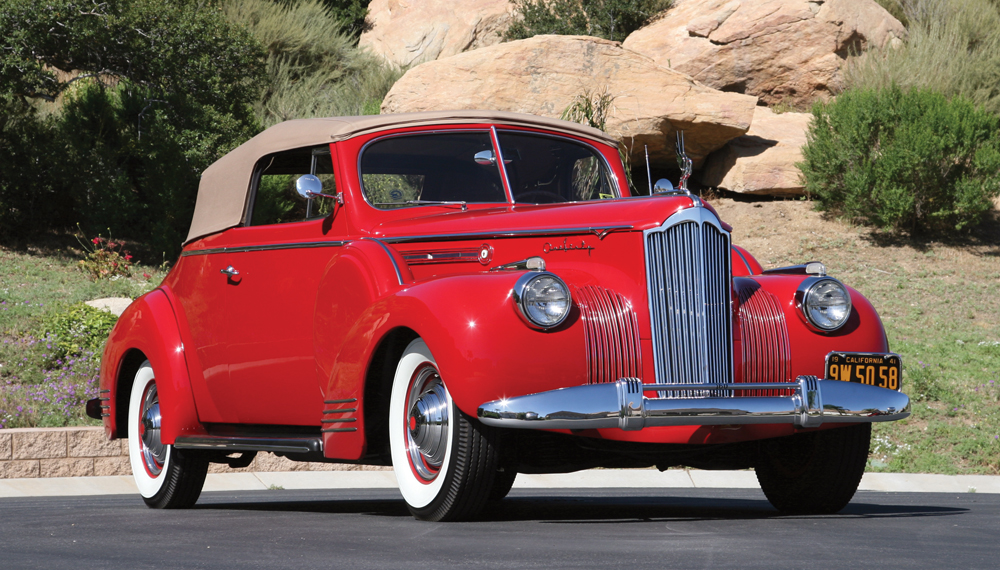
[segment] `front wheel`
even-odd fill
[[[417,339],[409,344],[399,361],[391,392],[389,426],[390,453],[399,489],[411,512],[417,519],[433,521],[454,521],[474,518],[489,500],[499,462],[497,439],[493,430],[462,413],[453,402],[432,355],[423,340]]]
[[[869,452],[871,425],[866,423],[816,432],[802,433],[791,436],[762,441],[755,471],[761,488],[772,505],[782,512],[800,514],[830,514],[842,510],[855,494],[864,472]]]
[[[134,378],[130,398],[128,417],[128,438],[129,456],[135,482],[145,503],[151,508],[186,508],[192,506],[197,500],[203,487],[208,467],[208,461],[195,452],[186,452],[174,449],[172,445],[162,443],[160,435],[161,419],[159,398],[154,371],[148,360],[141,365]]]

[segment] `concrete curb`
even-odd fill
[[[759,488],[753,471],[721,471],[669,470],[663,473],[650,469],[634,470],[599,469],[566,474],[534,475],[519,474],[514,489],[601,488]],[[326,471],[322,472],[255,472],[208,474],[204,491],[246,491],[276,489],[318,489],[396,488],[395,475],[390,471]],[[131,476],[105,476],[99,477],[25,478],[0,480],[0,498],[132,494],[138,494]],[[1000,476],[866,473],[858,490],[865,491],[944,493],[983,493],[1000,494]]]

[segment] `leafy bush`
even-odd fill
[[[366,18],[368,14],[368,8],[369,0],[324,0],[324,3],[334,18],[343,24],[344,30],[348,32],[351,36],[357,38],[361,33],[367,29]]]
[[[887,46],[881,49],[874,49],[852,60],[845,71],[845,78],[850,88],[886,88],[893,84],[908,88],[933,89],[949,96],[962,95],[992,112],[1000,114],[1000,3],[995,0],[879,0],[882,4],[908,27],[908,37],[902,46]]]
[[[0,0],[0,31],[5,47],[0,53],[0,171],[17,173],[0,179],[0,235],[21,235],[79,224],[90,234],[110,227],[115,234],[143,241],[171,256],[178,252],[189,223],[200,172],[217,158],[260,130],[251,108],[263,78],[264,52],[259,43],[246,31],[225,21],[215,6],[189,0],[115,0],[99,3],[70,0]]]
[[[42,326],[42,332],[46,340],[52,347],[47,357],[51,361],[63,360],[88,352],[92,352],[98,355],[102,352],[111,330],[117,321],[117,316],[107,311],[101,310],[79,302],[62,311],[45,316]]]
[[[967,228],[978,223],[992,207],[992,199],[1000,193],[1000,118],[976,107],[962,96],[949,99],[939,93],[923,90],[904,91],[897,86],[884,89],[849,90],[830,103],[815,104],[801,164],[807,191],[818,203],[819,208],[889,230],[938,231]]]
[[[649,22],[656,16],[670,7],[672,0],[514,0],[516,18],[504,35],[507,40],[523,39],[542,34],[583,35],[595,36],[621,42],[632,32]]]

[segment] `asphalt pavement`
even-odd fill
[[[605,568],[698,568],[837,569],[869,567],[914,570],[949,568],[994,569],[1000,556],[1000,494],[962,493],[895,493],[860,491],[840,514],[823,516],[783,516],[773,509],[759,489],[654,488],[518,488],[473,523],[430,523],[413,520],[396,489],[358,489],[206,491],[192,510],[148,510],[137,495],[0,498],[0,566],[5,570],[98,568],[104,570],[178,569],[247,570],[369,569],[534,568],[586,569]]]
[[[595,469],[567,474],[533,475],[518,474],[514,489],[583,488],[747,489],[759,489],[755,474],[751,471],[710,471],[675,469],[660,472],[654,469]],[[275,489],[396,489],[396,481],[392,471],[328,471],[324,472],[274,472],[209,474],[204,491],[245,491]],[[1000,494],[1000,476],[866,473],[859,488],[863,491]],[[131,476],[105,477],[0,479],[0,497],[26,497],[137,494],[137,490]]]

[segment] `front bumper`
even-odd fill
[[[818,379],[814,376],[799,376],[795,382],[709,385],[681,385],[643,384],[637,378],[623,378],[614,383],[584,385],[488,402],[478,408],[477,417],[485,424],[498,427],[530,429],[582,429],[619,428],[629,431],[658,426],[757,424],[793,424],[798,427],[811,428],[827,423],[866,423],[899,420],[910,416],[909,396],[896,391],[855,383]],[[794,395],[779,397],[646,398],[644,392],[677,392],[693,390],[732,390],[795,389]]]

